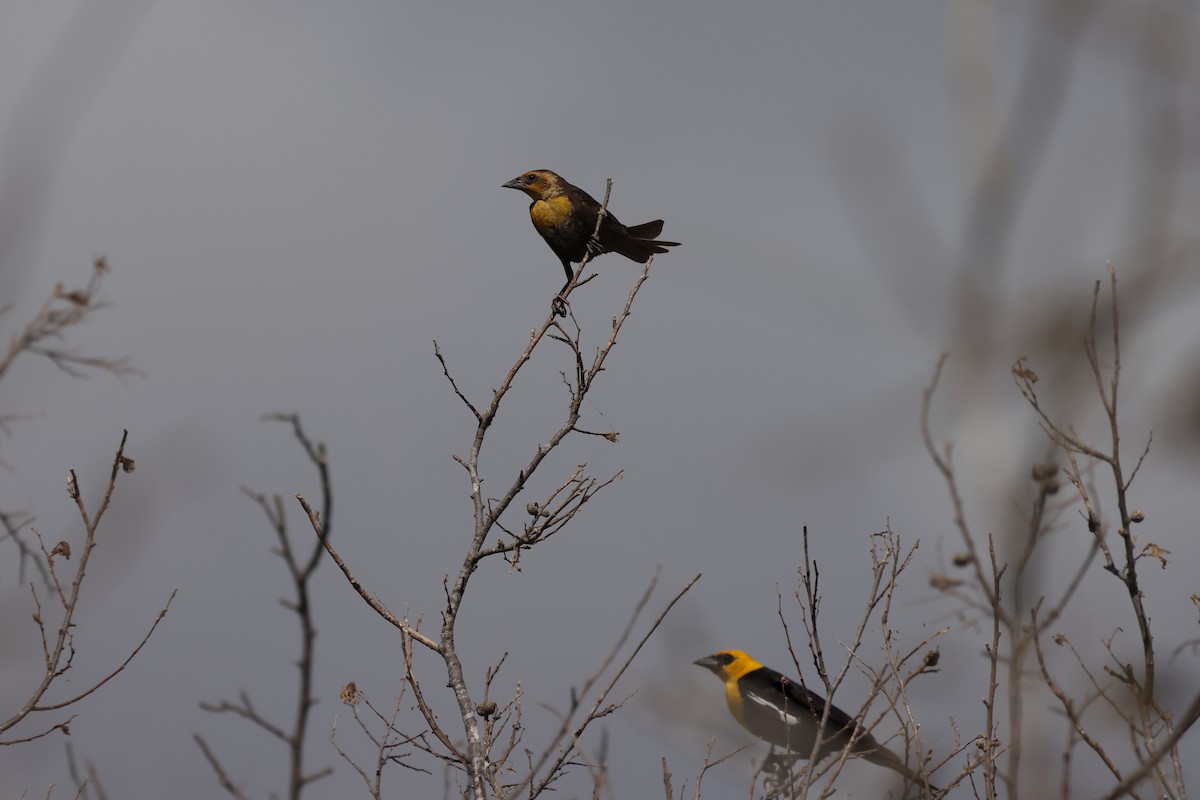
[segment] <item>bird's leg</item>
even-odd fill
[[[763,767],[764,771],[778,772],[787,772],[797,760],[795,756],[787,752],[777,752],[773,745],[763,762]]]
[[[600,255],[604,252],[603,246],[599,240],[594,236],[588,238],[589,239],[586,246],[587,253],[593,258]]]
[[[792,761],[786,754],[777,754],[773,744],[762,763],[763,781],[763,787],[767,798],[781,797],[790,782],[790,768]]]
[[[808,769],[810,765],[801,765],[798,771],[792,772],[800,760],[796,755],[784,751],[780,753],[772,746],[762,765],[764,791],[766,792],[764,798],[788,798],[793,797],[796,790]]]
[[[556,295],[552,301],[552,310],[555,316],[560,317],[566,317],[567,307],[566,293],[571,284],[571,280],[569,278],[567,283],[563,286],[558,295]]]
[[[578,277],[571,264],[568,260],[563,259],[562,264],[567,277],[566,282],[558,294],[552,302],[552,309],[554,314],[559,317],[565,317],[567,305],[566,296],[567,292],[571,285]]]

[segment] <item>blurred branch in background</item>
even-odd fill
[[[68,772],[76,791],[75,800],[92,800],[93,796],[97,800],[108,800],[108,796],[103,787],[98,770],[92,761],[85,759],[82,770],[76,759],[73,747],[68,742],[66,749]]]
[[[37,63],[0,133],[0,298],[14,298],[22,292],[25,276],[35,268],[37,246],[56,177],[77,132],[85,127],[85,118],[123,58],[140,25],[153,5],[152,0],[112,0],[103,4],[77,3],[68,13],[55,41]]]
[[[998,301],[1001,274],[1006,268],[1020,209],[1025,206],[1035,178],[1047,154],[1066,103],[1081,40],[1103,3],[1074,0],[1046,0],[1031,10],[1025,51],[1018,60],[1021,67],[1012,101],[1006,110],[997,109],[1001,96],[997,90],[977,91],[981,81],[992,88],[999,84],[999,63],[987,63],[996,50],[986,44],[995,4],[973,0],[962,0],[954,6],[960,13],[958,30],[962,37],[953,53],[961,60],[950,67],[950,75],[976,78],[959,82],[959,97],[976,175],[968,198],[957,265],[957,294],[953,306],[957,315],[953,336],[972,364],[991,364],[1003,338],[997,313],[1003,310]],[[977,21],[986,29],[979,32],[970,22]]]
[[[1121,344],[1116,271],[1110,267],[1110,364],[1102,362],[1097,328],[1102,283],[1095,285],[1085,354],[1108,425],[1108,442],[1093,447],[1080,436],[1073,425],[1055,421],[1042,407],[1036,389],[1037,376],[1019,361],[1013,373],[1024,398],[1039,415],[1044,432],[1070,462],[1062,472],[1075,489],[1084,508],[1087,528],[1104,559],[1104,568],[1123,583],[1140,639],[1140,669],[1121,659],[1111,645],[1121,629],[1117,626],[1105,644],[1111,660],[1101,671],[1089,666],[1064,633],[1053,635],[1055,644],[1069,648],[1093,691],[1081,705],[1051,676],[1039,638],[1051,621],[1040,616],[1040,601],[1029,613],[1029,626],[1043,679],[1060,704],[1073,729],[1068,748],[1083,740],[1112,774],[1119,787],[1127,782],[1118,765],[1107,753],[1117,742],[1105,743],[1090,730],[1099,724],[1085,724],[1083,715],[1096,700],[1125,723],[1132,751],[1129,756],[1142,775],[1150,778],[1154,797],[1186,797],[1183,768],[1178,750],[1160,748],[1161,738],[1175,732],[1172,713],[1161,705],[1156,690],[1156,655],[1145,591],[1140,582],[1138,564],[1146,558],[1166,569],[1168,551],[1153,542],[1139,543],[1132,527],[1145,521],[1143,512],[1130,507],[1129,492],[1150,448],[1149,438],[1132,467],[1121,459],[1118,396],[1121,376]],[[1116,513],[1106,520],[1097,491],[1090,488],[1080,457],[1107,467],[1111,475],[1110,492]],[[1110,547],[1108,540],[1113,523],[1121,546]],[[1194,716],[1183,721],[1185,728],[1195,722]],[[1130,782],[1128,789],[1132,794],[1137,788]]]
[[[1084,360],[1107,422],[1108,440],[1102,447],[1088,443],[1071,423],[1062,422],[1048,411],[1036,387],[1042,380],[1023,357],[1012,366],[1012,375],[1026,402],[1038,415],[1041,428],[1068,465],[1060,468],[1053,462],[1034,464],[1031,474],[1035,483],[1025,534],[1011,560],[999,560],[990,535],[987,561],[980,555],[977,536],[970,527],[952,462],[953,446],[936,447],[929,426],[930,404],[945,362],[943,357],[926,392],[922,423],[926,446],[949,489],[955,521],[965,549],[953,558],[955,568],[970,570],[966,578],[938,575],[933,585],[960,602],[966,623],[989,622],[994,632],[987,653],[990,669],[985,746],[984,792],[987,797],[1019,798],[1026,782],[1033,787],[1029,769],[1022,769],[1022,756],[1031,746],[1025,736],[1024,709],[1039,707],[1028,678],[1038,673],[1070,726],[1061,749],[1060,796],[1065,800],[1077,796],[1075,762],[1094,780],[1093,760],[1079,757],[1074,750],[1083,742],[1113,779],[1110,797],[1127,791],[1131,796],[1186,797],[1184,765],[1175,743],[1198,718],[1199,695],[1178,720],[1156,693],[1157,657],[1146,590],[1137,567],[1146,558],[1166,570],[1168,550],[1153,542],[1139,542],[1133,531],[1146,515],[1131,505],[1129,493],[1150,449],[1148,439],[1131,467],[1121,458],[1118,402],[1122,362],[1116,272],[1110,267],[1110,310],[1107,328],[1101,325],[1100,282],[1095,282]],[[1097,664],[1072,642],[1079,637],[1060,630],[1052,633],[1052,641],[1069,652],[1076,676],[1064,683],[1043,647],[1042,637],[1063,624],[1084,583],[1100,568],[1119,579],[1138,633],[1140,658],[1137,667],[1119,655],[1120,620],[1114,620],[1103,643],[1108,663]],[[1050,556],[1050,550],[1079,526],[1064,519],[1066,510],[1075,508],[1088,534],[1085,546],[1065,545],[1077,555],[1074,564],[1062,564],[1062,556]],[[1055,559],[1054,579],[1045,587],[1031,580],[1030,565]],[[1048,771],[1044,766],[1038,768],[1036,796],[1044,796]],[[1002,684],[1008,699],[1007,714],[1000,713],[995,701]],[[1062,477],[1075,489],[1073,498],[1058,500]],[[1093,465],[1106,466],[1111,478],[1106,488],[1094,473]],[[1123,721],[1123,735],[1115,735],[1108,725],[1113,718]],[[1149,794],[1140,795],[1136,784],[1145,779],[1152,781]],[[1106,496],[1115,508],[1111,523],[1102,508]],[[1108,343],[1100,341],[1101,329],[1108,330]],[[1110,541],[1114,524],[1118,543]],[[1091,587],[1091,598],[1104,587]],[[1077,405],[1074,416],[1085,414]]]
[[[1054,150],[1066,148],[1078,159],[1097,146],[1060,124],[1098,66],[1127,81],[1110,81],[1110,106],[1127,107],[1128,177],[1109,201],[1122,220],[1115,226],[1095,219],[1090,228],[1120,235],[1108,258],[1122,267],[1121,309],[1145,331],[1182,305],[1200,300],[1200,157],[1195,144],[1200,108],[1200,13],[1189,3],[1051,0],[1004,4],[988,0],[957,0],[951,4],[947,40],[949,86],[962,121],[966,182],[958,237],[946,237],[918,200],[929,193],[904,161],[904,145],[887,129],[854,116],[837,129],[830,151],[861,235],[891,296],[918,326],[947,319],[951,325],[939,338],[952,343],[955,367],[951,395],[965,447],[956,454],[935,444],[928,430],[928,392],[924,420],[926,446],[950,488],[955,523],[966,550],[954,559],[971,577],[939,576],[973,622],[995,624],[991,657],[999,682],[989,691],[987,737],[1002,775],[1000,793],[1016,799],[1050,765],[1049,729],[1029,687],[1038,633],[1061,619],[1104,554],[1095,536],[1065,574],[1061,562],[1045,556],[1051,534],[1065,525],[1064,512],[1081,500],[1057,495],[1064,476],[1050,454],[1065,443],[1030,427],[1015,436],[1003,428],[1014,403],[998,386],[998,379],[1021,354],[1036,360],[1042,384],[1055,388],[1039,409],[1045,420],[1069,417],[1079,431],[1091,419],[1076,416],[1080,408],[1096,408],[1116,425],[1105,404],[1083,403],[1097,388],[1096,328],[1107,324],[1083,313],[1066,291],[1077,285],[1056,264],[1022,262],[1027,230],[1047,223],[1032,212],[1060,173]],[[1196,327],[1180,322],[1168,346],[1152,354],[1170,376],[1159,388],[1164,419],[1149,420],[1155,429],[1173,432],[1160,440],[1194,451],[1200,439],[1200,409],[1194,400],[1200,381]],[[1137,733],[1148,737],[1152,719],[1165,725],[1154,688],[1155,661],[1148,643],[1140,659],[1143,675],[1121,679],[1148,703]],[[1095,472],[1094,458],[1068,478],[1085,497]],[[1093,259],[1077,241],[1059,241],[1078,267]],[[982,510],[985,528],[971,525],[966,495]],[[1092,340],[1093,349],[1080,359],[1079,342]],[[1017,29],[1021,47],[1002,46]],[[1020,380],[1029,362],[1018,362],[1013,372]],[[1164,790],[1166,776],[1159,775],[1155,790]],[[1023,478],[1032,468],[1033,492]]]
[[[1030,702],[1025,671],[1039,632],[1029,616],[1040,607],[1040,627],[1055,624],[1095,562],[1102,540],[1094,539],[1070,573],[1047,569],[1048,558],[1035,557],[1069,503],[1051,501],[1059,482],[1058,470],[1046,455],[1045,440],[1032,428],[1024,439],[1007,437],[998,430],[1004,404],[991,379],[1003,361],[1021,353],[1036,354],[1042,379],[1055,389],[1054,413],[1069,413],[1078,427],[1087,421],[1076,416],[1085,396],[1099,385],[1094,310],[1090,319],[1044,280],[1031,284],[1026,298],[1006,303],[1000,276],[1021,267],[1011,258],[1022,212],[1029,207],[1032,190],[1055,138],[1055,127],[1085,48],[1113,59],[1129,72],[1132,144],[1124,236],[1116,257],[1131,275],[1121,305],[1141,319],[1172,302],[1168,297],[1198,290],[1196,216],[1177,213],[1182,179],[1196,183],[1195,156],[1180,146],[1182,102],[1196,95],[1197,74],[1188,74],[1187,38],[1196,36],[1197,20],[1157,3],[1115,4],[1050,0],[1028,6],[1030,28],[1014,96],[1005,111],[973,112],[970,92],[958,95],[969,128],[989,144],[975,150],[979,169],[970,203],[959,260],[957,320],[952,333],[969,435],[986,448],[995,448],[983,458],[1009,455],[1008,466],[1034,463],[1035,495],[1031,506],[1027,486],[1015,481],[991,486],[996,498],[986,501],[1000,561],[1011,568],[1004,598],[993,598],[1009,643],[1005,661],[1008,735],[1004,782],[1009,798],[1020,797],[1022,779],[1030,790],[1041,784],[1028,778],[1049,768],[1046,727],[1041,717],[1025,719]],[[977,64],[958,63],[951,73],[988,74],[999,85],[1002,64],[984,60],[996,52],[976,39],[956,52],[975,55]],[[1019,362],[1014,373],[1032,403],[1033,374]],[[1147,640],[1142,656],[1151,695],[1154,680],[1153,648]],[[990,3],[963,2],[977,22],[989,20]],[[1115,375],[1111,408],[1103,404],[1116,440]],[[1030,771],[1022,768],[1024,754],[1034,754],[1039,764]],[[1079,358],[1079,341],[1093,342],[1086,359]],[[1118,474],[1115,487],[1123,504],[1126,487]],[[1114,281],[1112,320],[1115,346],[1116,302]],[[1069,478],[1084,487],[1086,476],[1077,472]],[[1148,637],[1144,614],[1138,611],[1139,626]],[[1072,775],[1064,772],[1064,793]]]
[[[917,327],[952,344],[957,358],[953,391],[968,420],[998,418],[994,376],[1019,353],[1037,354],[1043,374],[1079,393],[1091,380],[1073,349],[1086,330],[1065,292],[1070,285],[1058,265],[1019,263],[1014,256],[1026,230],[1045,220],[1029,216],[1040,194],[1060,172],[1051,156],[1056,148],[1078,154],[1093,143],[1062,139],[1063,113],[1077,98],[1084,69],[1099,63],[1129,81],[1112,83],[1112,106],[1127,99],[1129,151],[1127,188],[1111,197],[1111,207],[1126,215],[1116,227],[1097,219],[1092,228],[1121,233],[1116,249],[1101,256],[1123,268],[1123,307],[1138,317],[1200,294],[1200,219],[1193,210],[1200,195],[1200,153],[1194,145],[1200,83],[1200,18],[1193,6],[1158,2],[1039,0],[1008,4],[985,0],[957,0],[949,5],[946,71],[954,107],[959,110],[966,163],[953,172],[970,176],[961,190],[963,215],[957,235],[944,235],[945,226],[921,200],[930,194],[922,173],[909,167],[905,142],[866,110],[854,108],[831,130],[829,155],[859,236],[889,294]],[[996,437],[1018,462],[1045,447],[1038,436],[1015,442]],[[1200,365],[1191,363],[1174,378],[1189,388],[1200,384]],[[1024,487],[1014,483],[996,505],[1011,510]],[[1063,250],[1079,252],[1071,266],[1082,267],[1093,259],[1074,242],[1063,242]],[[1173,412],[1193,392],[1175,390]],[[1021,529],[1021,521],[1012,518],[1003,530]],[[1009,548],[1005,534],[997,541],[1002,550]],[[1018,47],[1009,29],[1020,31]],[[946,320],[950,328],[933,331]]]
[[[299,800],[307,786],[331,774],[333,770],[330,766],[309,773],[304,762],[304,749],[307,742],[311,709],[317,702],[312,690],[316,633],[311,602],[310,581],[325,551],[323,545],[329,537],[332,496],[329,468],[324,444],[312,441],[305,432],[297,414],[270,414],[263,419],[285,422],[291,426],[295,437],[318,472],[321,490],[324,525],[317,540],[304,551],[291,541],[281,496],[257,493],[243,487],[243,492],[258,504],[275,533],[279,546],[274,552],[285,562],[295,593],[294,599],[281,601],[282,605],[295,613],[301,627],[301,653],[296,663],[299,673],[294,719],[290,730],[269,720],[255,707],[246,691],[240,691],[237,701],[223,700],[217,703],[200,703],[201,708],[212,713],[230,713],[241,717],[285,744],[288,750],[287,799]],[[217,776],[220,786],[233,797],[242,799],[246,796],[231,778],[216,753],[202,736],[194,733],[194,739]]]
[[[81,324],[92,314],[108,305],[99,294],[105,275],[110,271],[107,262],[102,256],[94,261],[92,275],[83,289],[68,290],[58,283],[40,310],[26,327],[11,340],[8,350],[0,359],[0,380],[4,377],[15,360],[24,353],[43,356],[72,377],[83,378],[91,371],[107,372],[119,376],[139,373],[129,363],[128,358],[112,359],[108,357],[85,355],[78,349],[59,345],[68,330]]]
[[[18,358],[25,354],[42,355],[72,377],[86,377],[91,371],[106,372],[119,377],[139,372],[129,364],[128,358],[112,358],[84,354],[80,349],[65,345],[64,341],[73,329],[90,320],[94,313],[108,305],[99,293],[110,266],[104,258],[96,258],[87,284],[81,289],[67,290],[60,284],[56,285],[42,307],[25,326],[11,338],[7,351],[0,355],[0,380],[4,379]],[[19,579],[24,584],[26,563],[34,563],[47,587],[50,576],[44,563],[22,534],[36,519],[28,513],[0,511],[0,523],[4,528],[0,541],[11,540],[19,551]],[[8,424],[22,418],[20,414],[0,413],[0,432],[8,434]],[[0,313],[8,311],[9,306],[0,307]]]

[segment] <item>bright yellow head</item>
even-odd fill
[[[746,674],[763,666],[744,652],[739,650],[724,650],[697,660],[694,663],[711,671],[727,684],[735,682]]]
[[[563,181],[560,176],[549,170],[531,170],[502,185],[505,188],[513,188],[524,192],[535,201],[551,199],[562,194]]]
[[[724,683],[727,706],[737,721],[746,727],[744,700],[737,681],[745,675],[763,666],[741,650],[724,650],[692,662],[708,669],[718,676]]]

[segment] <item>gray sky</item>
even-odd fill
[[[620,443],[570,438],[537,476],[536,497],[584,461],[597,476],[626,471],[562,535],[527,555],[522,573],[489,563],[472,584],[459,635],[472,682],[506,650],[505,686],[523,685],[533,748],[551,720],[535,703],[558,704],[600,660],[659,563],[662,601],[697,572],[705,573],[621,686],[639,694],[608,723],[616,797],[655,796],[665,755],[678,780],[695,773],[710,735],[729,745],[746,741],[726,717],[717,682],[689,662],[718,648],[739,647],[791,673],[775,595],[799,628],[793,597],[803,524],[822,569],[828,641],[849,637],[868,575],[869,534],[886,526],[922,546],[903,586],[895,627],[911,643],[944,624],[942,672],[912,690],[925,738],[938,754],[952,746],[951,716],[971,735],[982,725],[984,633],[963,624],[926,582],[960,547],[944,488],[919,442],[920,393],[943,349],[952,356],[933,417],[938,439],[954,437],[975,531],[1004,534],[1045,442],[1007,374],[1020,355],[1051,377],[1083,363],[1077,329],[1110,260],[1131,292],[1124,307],[1126,452],[1157,438],[1132,497],[1149,519],[1143,535],[1173,552],[1168,570],[1145,569],[1145,588],[1164,654],[1196,635],[1192,577],[1200,551],[1191,504],[1197,473],[1197,142],[1197,21],[1186,4],[1165,4],[1155,29],[1128,2],[1109,3],[1078,36],[1040,24],[1037,3],[820,3],[134,3],[63,7],[21,0],[0,10],[0,299],[16,306],[0,322],[10,337],[57,283],[82,284],[95,254],[109,257],[108,308],[72,340],[95,354],[129,355],[144,377],[73,379],[30,357],[0,384],[0,412],[26,415],[3,441],[0,505],[32,511],[49,541],[79,535],[79,520],[62,487],[70,466],[95,504],[123,427],[139,469],[122,480],[90,571],[72,688],[120,663],[174,588],[180,592],[163,626],[125,673],[82,706],[71,732],[77,753],[97,763],[110,797],[216,797],[220,790],[190,737],[203,732],[253,795],[282,788],[284,749],[244,723],[196,707],[247,689],[267,714],[289,719],[298,631],[276,600],[289,588],[266,521],[238,487],[316,497],[316,480],[286,428],[257,421],[263,412],[294,411],[329,448],[336,501],[334,538],[361,581],[393,608],[437,625],[443,575],[458,568],[471,526],[467,479],[450,454],[466,454],[474,426],[432,357],[436,337],[463,390],[485,400],[546,313],[562,270],[528,223],[525,199],[499,185],[528,168],[552,168],[598,197],[613,178],[612,209],[629,225],[661,216],[680,247],[659,259],[589,403],[584,426],[621,432]],[[337,692],[350,679],[385,706],[399,685],[399,641],[328,564],[316,577],[318,667],[311,765],[337,768],[310,796],[358,796],[363,785],[324,741],[333,717],[362,758]],[[566,348],[545,346],[508,400],[482,458],[489,487],[501,487],[561,420]],[[0,549],[0,716],[23,700],[37,673],[37,642],[11,548]],[[69,796],[61,737],[0,751],[0,797]],[[637,276],[638,266],[609,254],[572,305],[594,347]],[[1089,647],[1133,621],[1112,577],[1096,568],[1067,627]],[[981,161],[1001,122],[1010,135],[1013,214],[976,204]],[[1088,541],[1072,510],[1045,561],[1047,581],[1077,563]],[[1192,691],[1193,654],[1164,663],[1163,703],[1179,708]],[[1066,386],[1058,404],[1083,431],[1098,432],[1095,399]],[[744,792],[749,766],[738,760],[705,778],[714,797]],[[436,765],[433,779],[394,770],[393,795],[441,791]],[[878,770],[853,765],[845,786],[867,797]],[[1061,717],[1047,716],[1041,740],[1053,755],[1066,735]],[[421,654],[417,669],[440,691],[439,664]],[[984,208],[982,234],[971,235],[972,209]]]

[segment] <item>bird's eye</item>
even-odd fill
[[[526,175],[524,179],[526,184],[532,184],[537,180],[537,176],[531,173]]]
[[[728,664],[732,663],[733,659],[732,655],[728,653],[721,654],[721,660],[722,664],[728,665]]]

